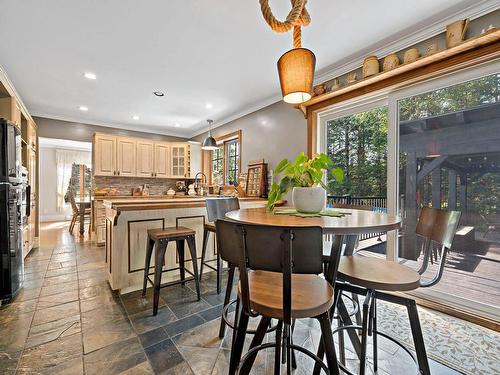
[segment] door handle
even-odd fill
[[[118,170],[117,175],[120,175],[120,171],[119,172]]]

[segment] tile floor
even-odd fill
[[[216,294],[213,274],[202,278],[202,300],[197,303],[193,283],[189,281],[185,287],[177,286],[162,290],[159,313],[153,318],[152,311],[151,293],[144,299],[136,292],[121,296],[111,291],[107,283],[104,265],[104,249],[93,245],[92,241],[76,241],[67,232],[67,223],[44,224],[41,240],[42,245],[26,258],[26,285],[12,303],[0,308],[0,374],[11,374],[223,374],[227,373],[231,337],[229,329],[223,341],[217,337],[223,296]],[[415,372],[413,365],[393,346],[386,344],[380,354],[380,374],[407,374]],[[313,321],[298,321],[294,335],[295,343],[314,350],[319,340],[319,330]],[[272,373],[273,351],[259,353],[253,372],[257,374]],[[300,353],[297,359],[300,366],[295,374],[310,374],[312,363]],[[457,374],[459,373],[431,360],[433,374]],[[350,368],[357,369],[354,354],[347,351],[347,362]]]

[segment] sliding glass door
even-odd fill
[[[449,254],[441,281],[433,287],[419,289],[416,293],[421,297],[454,308],[499,321],[500,317],[500,61],[494,61],[478,66],[374,97],[369,95],[334,106],[318,115],[318,149],[330,155],[337,166],[343,167],[346,175],[345,181],[339,184],[328,175],[326,179],[330,205],[341,207],[346,205],[396,214],[402,217],[403,229],[385,234],[372,234],[361,237],[358,248],[363,255],[384,257],[417,269],[421,263],[421,239],[414,233],[421,208],[432,207],[461,211],[461,221]],[[440,259],[436,251],[428,271],[435,271]],[[432,276],[425,274],[424,279]]]
[[[421,296],[498,320],[500,316],[500,69],[498,63],[458,73],[403,90],[390,95],[393,141],[389,144],[390,152],[396,153],[391,164],[389,184],[394,184],[397,188],[395,205],[403,219],[403,228],[400,232],[397,242],[399,261],[416,269],[420,266],[422,258],[421,250],[422,240],[415,233],[419,213],[422,207],[431,207],[461,211],[461,220],[447,260],[441,282],[430,288],[417,291]],[[424,278],[430,278],[436,270],[439,259],[439,252],[434,252],[433,262]]]

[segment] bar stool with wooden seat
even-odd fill
[[[238,265],[240,280],[238,288],[238,296],[242,309],[239,319],[236,336],[233,340],[229,370],[230,375],[235,374],[238,369],[241,375],[249,373],[258,351],[268,348],[275,348],[275,373],[280,373],[279,360],[287,364],[287,374],[291,373],[292,351],[300,351],[319,363],[320,367],[328,374],[339,374],[329,316],[329,311],[334,302],[334,290],[331,284],[319,275],[322,271],[322,229],[317,227],[299,228],[271,227],[236,223],[219,219],[216,223],[219,249],[223,257]],[[326,348],[327,366],[313,353],[293,343],[291,328],[293,319],[316,318],[320,323],[323,343]],[[262,316],[248,352],[240,361],[245,339],[249,317]],[[280,322],[276,342],[261,344],[272,319],[276,319]]]
[[[186,227],[178,226],[176,227],[170,227],[162,229],[152,229],[148,230],[148,236],[146,252],[143,287],[142,295],[145,296],[148,281],[152,284],[154,289],[153,302],[153,315],[157,315],[158,309],[160,289],[164,287],[179,284],[185,285],[185,271],[194,277],[196,288],[198,302],[200,299],[200,290],[195,241],[195,230]],[[161,279],[163,271],[164,261],[168,243],[175,240],[179,263],[179,268],[170,269],[168,271],[179,269],[180,273],[180,280],[161,285]],[[184,248],[185,240],[188,244],[192,262],[193,272],[185,268],[185,257]],[[149,273],[151,258],[154,247],[155,251],[155,260],[154,273]],[[154,275],[154,282],[148,277]]]
[[[361,331],[360,375],[365,375],[367,342],[367,336],[373,336],[373,359],[374,371],[377,372],[377,336],[379,335],[395,343],[406,351],[416,363],[419,369],[418,373],[431,374],[428,362],[416,305],[415,300],[395,293],[412,291],[420,287],[428,287],[437,284],[442,276],[448,250],[451,246],[459,221],[461,213],[457,211],[450,211],[424,207],[421,211],[416,229],[416,233],[424,238],[422,267],[417,271],[407,266],[394,262],[372,257],[360,256],[346,256],[341,258],[337,276],[342,282],[338,283],[338,290],[345,291],[365,296],[362,311],[362,325],[341,326],[333,331],[335,333],[343,330],[354,329]],[[395,339],[377,330],[377,318],[376,305],[377,299],[406,306],[409,318],[417,359],[408,348]],[[432,243],[440,245],[441,250],[440,261],[436,274],[429,282],[421,282],[421,275],[426,272],[432,252]],[[318,351],[318,356],[322,357],[321,346]],[[317,365],[315,373],[319,372]]]
[[[240,208],[238,198],[234,197],[229,197],[227,198],[218,198],[206,199],[207,218],[209,222],[204,224],[204,230],[202,254],[200,270],[200,281],[203,274],[203,267],[205,266],[217,272],[217,294],[221,294],[221,288],[222,272],[223,268],[221,258],[217,251],[216,259],[206,260],[206,252],[210,233],[216,233],[215,222],[220,219],[224,219],[226,213]],[[214,267],[207,262],[216,261],[216,267]]]

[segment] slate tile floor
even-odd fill
[[[227,374],[231,333],[229,329],[223,341],[218,338],[219,321],[222,299],[215,291],[215,278],[213,274],[205,275],[202,281],[202,300],[197,303],[193,282],[188,282],[185,287],[178,286],[162,289],[158,316],[152,317],[151,289],[144,300],[138,291],[120,296],[110,290],[105,277],[104,248],[94,246],[92,241],[76,242],[67,232],[67,224],[45,225],[41,240],[42,246],[31,253],[26,260],[26,286],[12,303],[0,308],[0,374],[119,374]],[[380,356],[382,364],[378,374],[400,374],[413,372],[411,365],[405,366],[405,359],[398,358],[397,349],[386,346]],[[318,327],[311,321],[297,322],[294,338],[296,343],[312,349],[317,345],[319,338]],[[272,373],[273,351],[260,353],[253,370],[255,374]],[[297,374],[307,374],[311,372],[312,363],[299,353]],[[456,372],[432,360],[434,374],[456,374]],[[354,355],[348,352],[347,361],[351,368],[357,368]],[[403,362],[403,367],[391,367],[393,362]]]

